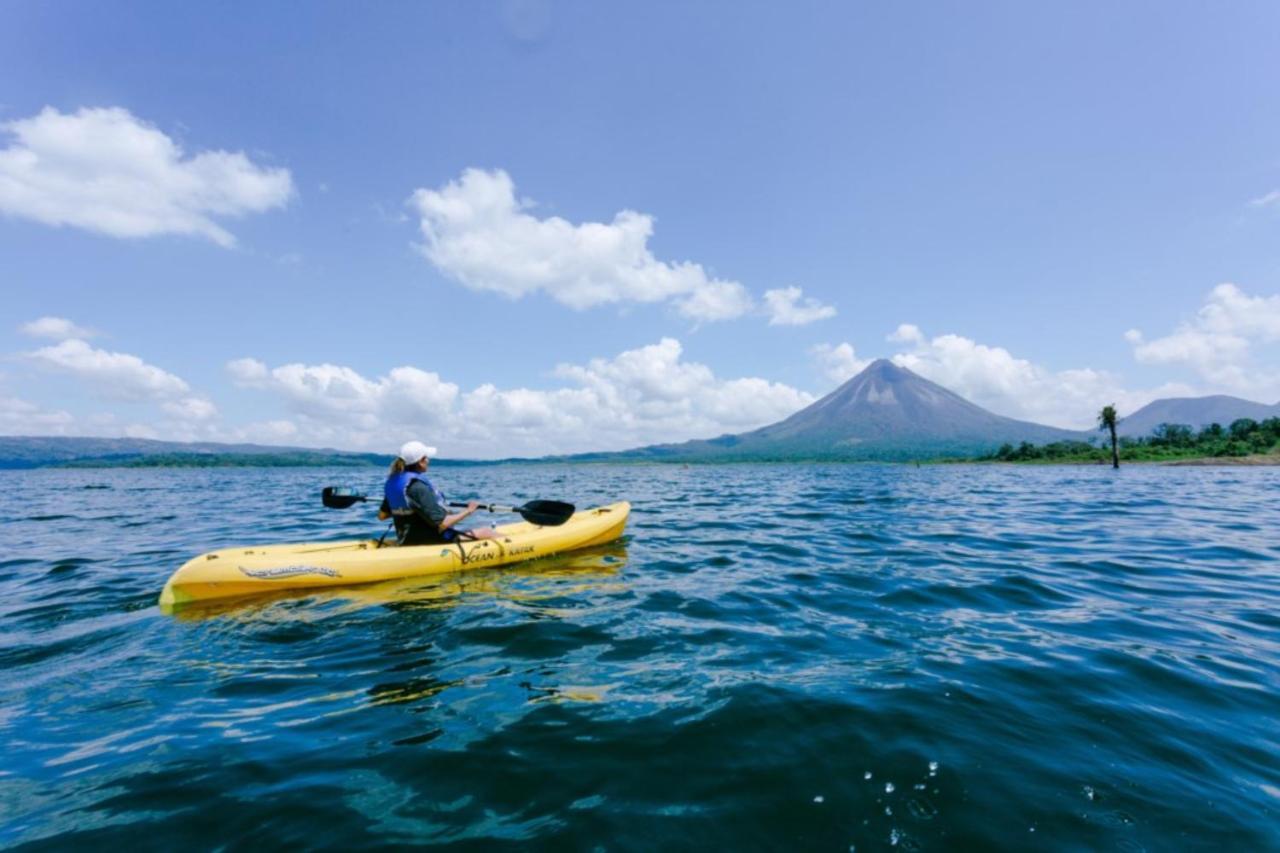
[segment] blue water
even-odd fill
[[[452,497],[565,498],[584,506],[626,497],[635,505],[627,537],[616,545],[505,570],[160,614],[154,601],[166,577],[191,555],[227,545],[364,536],[380,531],[368,508],[322,510],[317,492],[329,482],[377,489],[378,471],[0,471],[0,845],[43,847],[121,843],[140,849],[278,846],[368,847],[426,842],[556,849],[686,847],[859,850],[984,848],[1093,850],[1280,849],[1280,469],[904,466],[610,466],[446,468],[437,478]]]

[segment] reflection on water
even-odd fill
[[[165,578],[193,554],[242,544],[363,538],[381,532],[368,508],[329,513],[318,505],[319,487],[336,481],[374,492],[381,471],[0,471],[0,845],[207,847],[276,843],[315,847],[511,841],[522,847],[709,847],[857,849],[1280,849],[1280,758],[1274,724],[1280,704],[1280,471],[1270,470],[741,465],[700,467],[586,465],[453,468],[440,475],[452,497],[508,501],[564,497],[584,507],[629,498],[634,510],[623,542],[508,568],[190,606],[167,618],[154,605]]]

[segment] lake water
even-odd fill
[[[545,849],[688,847],[857,850],[987,848],[1107,850],[1280,849],[1280,469],[908,466],[607,466],[443,468],[435,479],[453,498],[563,498],[584,506],[625,498],[635,505],[627,537],[616,545],[504,570],[161,614],[154,603],[166,576],[192,555],[230,545],[364,536],[381,532],[369,508],[322,510],[318,490],[330,482],[378,490],[378,470],[52,471],[0,473],[0,846],[128,845],[132,848],[391,845],[435,841],[488,850],[500,842]]]

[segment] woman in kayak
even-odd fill
[[[463,511],[452,514],[447,513],[444,496],[425,476],[425,472],[437,449],[416,441],[410,441],[403,445],[396,460],[392,464],[385,487],[385,498],[379,513],[379,519],[393,518],[395,524],[399,545],[417,545],[447,543],[461,539],[485,539],[496,538],[498,534],[489,526],[467,531],[455,526],[476,511],[480,505],[472,500]]]

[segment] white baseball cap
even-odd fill
[[[398,456],[406,465],[413,465],[425,458],[431,458],[436,456],[437,452],[437,447],[429,446],[415,440],[404,443],[400,449]]]

